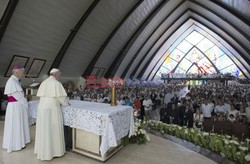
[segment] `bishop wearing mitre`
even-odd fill
[[[38,107],[37,116],[36,129],[35,144],[35,148],[34,153],[37,154],[37,159],[44,160],[50,160],[54,157],[58,157],[62,156],[66,152],[65,147],[63,120],[61,108],[61,105],[65,106],[69,105],[67,101],[67,95],[62,85],[59,81],[61,74],[60,70],[55,68],[50,71],[50,76],[46,80],[42,82],[38,90],[37,96],[41,98]]]
[[[28,121],[28,116],[27,112],[28,104],[27,99],[25,98],[23,90],[20,84],[20,80],[23,76],[24,78],[24,73],[25,69],[23,67],[19,66],[15,66],[12,71],[12,75],[8,80],[6,84],[4,94],[8,96],[8,103],[6,111],[5,120],[4,130],[3,141],[3,148],[7,149],[7,152],[10,153],[10,152],[20,150],[26,146],[24,145],[30,142],[30,137]]]

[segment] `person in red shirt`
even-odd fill
[[[142,107],[141,102],[139,98],[140,97],[136,97],[136,100],[135,100],[133,105],[135,110],[136,113],[137,111],[137,115],[139,119],[140,118],[141,110],[141,105]]]

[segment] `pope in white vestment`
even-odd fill
[[[8,101],[9,101],[7,106],[5,118],[4,132],[3,139],[3,148],[7,149],[7,152],[10,153],[10,152],[20,150],[26,146],[24,145],[30,142],[30,137],[28,121],[28,115],[27,113],[28,103],[25,97],[24,98],[24,93],[22,88],[18,80],[24,76],[24,68],[19,66],[15,66],[13,70],[13,74],[9,79],[6,84],[4,94],[8,96]]]
[[[44,160],[50,160],[54,157],[58,157],[62,156],[66,152],[65,147],[63,121],[61,109],[61,105],[68,106],[67,97],[65,90],[62,85],[59,81],[61,72],[57,69],[51,69],[51,76],[41,83],[37,94],[40,98],[40,101],[38,107],[36,127],[35,148],[34,153],[37,154],[37,159]]]

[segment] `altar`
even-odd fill
[[[132,107],[126,106],[110,106],[110,104],[90,102],[74,100],[69,100],[70,106],[62,108],[63,121],[64,125],[72,128],[72,149],[73,151],[90,157],[101,161],[105,161],[109,158],[115,153],[122,148],[122,140],[127,134],[130,138],[134,131],[134,126],[133,111]],[[30,101],[28,110],[29,122],[30,125],[35,124],[36,120],[37,112],[37,108],[39,101]]]

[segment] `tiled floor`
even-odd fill
[[[183,164],[181,163],[190,164],[209,164],[214,162],[205,157],[194,152],[184,147],[167,140],[151,135],[151,141],[145,145],[141,145],[133,144],[129,145],[121,150],[116,154],[112,158],[105,163],[109,164]],[[59,158],[55,158],[50,161],[43,161],[37,160],[33,152],[34,150],[34,144],[35,126],[32,126],[30,129],[32,139],[31,143],[27,145],[26,149],[21,150],[16,152],[8,153],[4,149],[0,148],[0,164],[43,164],[47,163],[56,164],[96,164],[101,162],[96,161],[72,152],[67,152],[63,157]],[[0,120],[0,144],[2,148],[3,128],[4,122]]]

